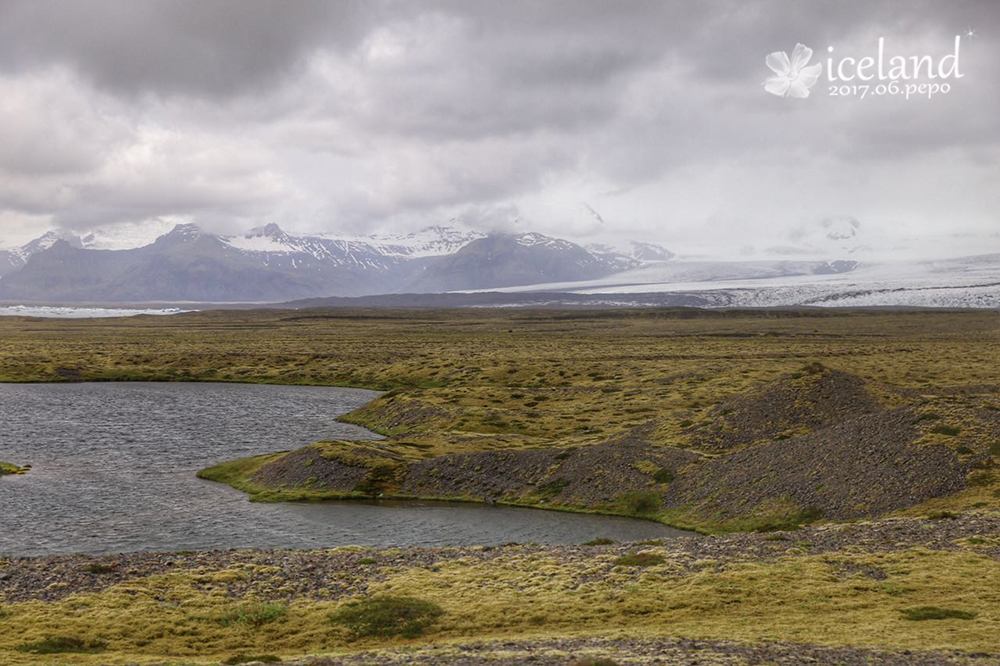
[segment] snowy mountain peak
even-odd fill
[[[6,250],[0,250],[0,277],[8,273],[23,267],[31,256],[49,249],[58,242],[67,242],[73,247],[78,248],[82,247],[81,239],[74,234],[64,230],[52,230],[22,246]]]
[[[175,225],[168,220],[157,219],[141,222],[121,223],[98,228],[91,230],[83,236],[82,241],[84,249],[105,250],[122,250],[138,248],[152,244],[158,238],[170,232]]]
[[[164,237],[169,237],[175,239],[193,239],[199,237],[203,234],[202,230],[196,225],[192,223],[176,224]]]
[[[452,253],[460,249],[469,243],[485,236],[482,232],[472,230],[464,231],[453,227],[438,225],[433,225],[407,235],[400,240],[411,249],[407,255],[412,257],[427,256],[435,256]]]
[[[272,222],[267,224],[262,227],[256,227],[246,234],[247,237],[258,236],[265,236],[273,238],[282,238],[287,235],[278,224]]]
[[[419,258],[452,254],[471,242],[486,236],[482,232],[471,230],[467,231],[448,226],[432,225],[407,234],[391,233],[384,233],[367,236],[351,236],[336,234],[324,234],[322,238],[346,243],[371,245],[377,247],[378,251],[388,256],[403,258]]]
[[[675,253],[660,245],[651,243],[629,241],[629,256],[644,262],[655,261],[664,261],[672,259],[675,255]]]
[[[51,230],[20,248],[25,257],[40,251],[46,250],[59,241],[65,241],[74,247],[82,247],[82,242],[80,238],[71,232],[63,230]]]
[[[575,244],[565,240],[553,238],[536,232],[528,232],[514,236],[515,239],[518,244],[529,247],[539,245],[543,245],[555,249],[564,249],[573,247]]]

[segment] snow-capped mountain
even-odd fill
[[[148,244],[132,247],[136,237],[127,233],[116,240],[125,249],[104,249],[112,235],[94,232],[81,239],[69,233],[49,234],[10,254],[9,268],[0,283],[0,300],[51,302],[148,302],[153,301],[262,302],[324,296],[437,291],[528,284],[532,282],[593,279],[640,266],[639,260],[620,254],[588,250],[572,242],[535,233],[488,236],[480,232],[435,225],[409,234],[365,236],[300,236],[289,234],[273,223],[233,237],[208,233],[192,224],[177,225]]]
[[[443,226],[433,226],[408,234],[383,234],[367,236],[327,235],[297,236],[286,233],[276,224],[272,223],[237,236],[221,237],[224,242],[235,249],[262,254],[267,263],[289,260],[297,264],[308,257],[335,265],[347,265],[385,271],[405,259],[416,259],[451,254],[474,240],[485,237],[481,232],[460,230]]]
[[[363,237],[334,235],[324,235],[325,238],[350,242],[366,242],[379,246],[384,253],[407,258],[418,258],[451,254],[457,251],[472,241],[486,237],[487,234],[474,230],[461,230],[451,227],[439,225],[433,225],[412,233],[404,234],[375,234]]]
[[[535,233],[526,233],[517,235],[492,235],[472,241],[453,254],[444,256],[424,266],[412,283],[415,291],[432,292],[477,289],[490,289],[502,286],[526,285],[557,281],[572,281],[602,277],[637,267],[639,261],[622,255],[591,251],[572,242]]]
[[[263,227],[254,229],[242,236],[220,237],[222,242],[235,250],[259,257],[264,265],[278,269],[283,268],[297,269],[301,266],[321,265],[347,267],[363,270],[385,271],[397,263],[397,254],[369,240],[350,240],[334,239],[312,236],[293,236],[283,231],[277,224],[272,223]]]
[[[82,234],[80,238],[83,247],[87,249],[102,250],[120,250],[133,249],[151,244],[159,237],[170,232],[177,223],[173,221],[164,219],[146,220],[141,223],[122,223],[94,229]]]
[[[81,241],[76,235],[66,231],[55,230],[47,232],[41,236],[20,247],[0,251],[0,277],[23,267],[31,256],[39,252],[46,250],[59,241],[64,241],[75,247],[82,247]]]
[[[275,302],[322,297],[412,293],[504,291],[515,301],[532,292],[577,296],[591,303],[625,304],[646,298],[650,303],[698,305],[710,307],[752,306],[911,305],[966,307],[1000,307],[1000,254],[945,260],[868,260],[849,251],[859,239],[859,225],[846,218],[808,226],[808,232],[795,238],[805,257],[738,261],[680,260],[664,247],[642,243],[585,246],[539,233],[491,234],[438,225],[407,234],[298,236],[271,224],[234,236],[215,235],[190,224],[176,225],[149,243],[134,229],[91,232],[82,238],[67,231],[52,231],[21,247],[0,251],[0,301],[27,303]],[[818,250],[825,243],[832,244],[833,250]]]

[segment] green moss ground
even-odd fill
[[[699,313],[688,311],[566,312],[542,311],[326,311],[199,312],[172,317],[82,321],[0,318],[0,381],[213,381],[352,386],[386,390],[380,398],[344,418],[392,438],[379,445],[408,460],[489,450],[587,447],[634,426],[648,425],[654,445],[691,451],[691,429],[713,417],[712,408],[734,396],[816,362],[864,378],[883,406],[910,404],[938,415],[946,430],[927,420],[925,440],[955,449],[995,446],[969,415],[1000,411],[1000,314],[984,312],[831,312]],[[375,565],[369,584],[333,601],[281,592],[280,572],[274,572],[274,585],[237,598],[231,591],[249,574],[246,566],[178,571],[127,580],[100,592],[79,592],[54,602],[4,600],[0,591],[0,661],[25,664],[41,658],[17,648],[55,636],[70,636],[102,650],[60,655],[59,662],[219,661],[237,653],[299,655],[428,642],[540,636],[605,635],[674,636],[996,652],[1000,619],[1000,564],[972,546],[948,552],[913,549],[871,554],[850,547],[839,552],[730,563],[720,569],[709,560],[695,573],[680,574],[664,552],[664,563],[615,569],[611,553],[565,562],[545,552],[511,552],[492,560],[460,559],[429,566]],[[445,611],[421,638],[353,638],[329,617],[346,603],[374,594],[425,599]],[[982,483],[905,511],[915,514],[1000,508],[1000,485],[991,469],[981,469]],[[201,475],[234,485],[262,499],[311,499],[310,490],[254,487],[247,477],[280,453],[219,465]],[[772,515],[757,515],[740,524],[686,514],[659,518],[708,530],[752,529],[802,515],[803,507],[775,505]],[[247,603],[284,603],[288,611],[258,625],[222,622]],[[905,610],[933,606],[967,615],[913,622]],[[857,567],[879,567],[886,579],[837,575],[833,561]],[[646,465],[651,485],[658,470]]]

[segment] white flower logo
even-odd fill
[[[819,63],[806,67],[813,54],[813,50],[799,43],[794,49],[790,60],[786,52],[775,52],[768,55],[765,61],[767,66],[776,73],[764,82],[765,91],[782,97],[805,98],[809,97],[809,90],[817,81],[823,66]]]

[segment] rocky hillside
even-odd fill
[[[277,500],[310,497],[392,496],[458,499],[591,510],[656,518],[678,526],[714,531],[776,528],[824,519],[839,520],[880,516],[996,482],[992,471],[1000,454],[989,442],[1000,441],[1000,412],[948,402],[948,416],[923,408],[920,401],[901,404],[906,398],[871,389],[862,378],[815,363],[725,401],[706,412],[699,422],[680,422],[681,431],[670,434],[673,446],[662,444],[664,422],[655,418],[612,437],[583,446],[520,446],[428,456],[414,438],[423,429],[447,428],[453,417],[448,411],[391,395],[362,409],[362,421],[395,437],[371,443],[323,442],[286,454],[255,459],[235,471],[230,463],[201,472],[204,477],[228,482],[262,499]]]

